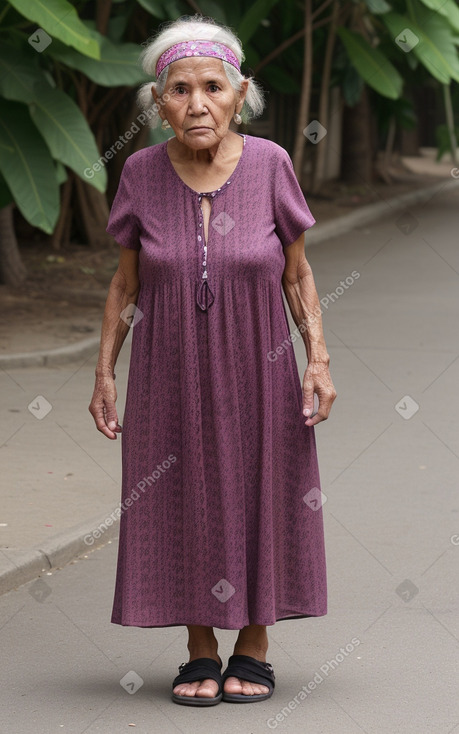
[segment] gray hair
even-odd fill
[[[218,24],[212,19],[196,15],[188,19],[182,18],[171,22],[158,33],[146,46],[140,57],[143,69],[149,75],[154,76],[157,62],[162,53],[172,46],[178,43],[191,40],[212,40],[231,48],[241,65],[245,58],[240,40],[230,28]],[[149,82],[141,86],[137,95],[137,101],[139,105],[148,115],[150,127],[157,127],[161,121],[158,113],[159,107],[154,101],[151,90],[153,85],[159,95],[163,95],[166,85],[170,64],[163,69],[155,82]],[[249,83],[241,114],[243,121],[247,122],[261,115],[265,105],[263,89],[253,77],[247,77]],[[235,91],[241,91],[241,82],[247,78],[242,74],[230,63],[222,60],[223,67],[229,82]]]

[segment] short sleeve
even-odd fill
[[[283,247],[293,244],[303,232],[315,224],[315,220],[310,211],[295,174],[292,162],[287,152],[283,150],[283,154],[278,160],[274,180],[274,203],[276,232],[281,242]]]
[[[140,250],[140,231],[139,220],[135,210],[137,201],[135,194],[135,189],[133,183],[132,168],[128,157],[125,163],[122,171],[116,195],[112,205],[106,230],[122,246],[131,249]]]

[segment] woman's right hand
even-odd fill
[[[116,406],[117,393],[114,378],[109,375],[97,375],[93,394],[91,402],[89,406],[89,410],[94,419],[97,429],[101,432],[108,438],[112,440],[117,440],[117,433],[121,433],[122,429],[118,422]]]

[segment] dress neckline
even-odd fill
[[[212,191],[204,192],[197,191],[186,184],[175,169],[168,155],[167,148],[168,141],[164,141],[164,152],[169,166],[173,173],[185,188],[187,189],[197,196],[200,197],[208,195],[214,197],[231,183],[234,177],[239,170],[244,156],[248,136],[245,134],[235,133],[243,138],[243,147],[237,163],[235,167],[226,182],[220,187]]]

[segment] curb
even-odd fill
[[[102,516],[95,517],[56,535],[47,540],[38,547],[28,549],[2,548],[0,556],[0,595],[9,592],[51,570],[60,568],[76,558],[104,545],[110,540],[116,539],[119,534],[119,523],[116,522],[106,528],[99,539],[93,538],[94,542],[90,544],[85,543],[84,539],[103,523],[113,513],[113,509],[108,511]]]
[[[398,197],[367,205],[360,209],[341,216],[323,224],[319,223],[306,233],[306,247],[314,245],[348,232],[357,227],[375,221],[387,215],[390,208],[392,214],[405,210],[410,206],[428,201],[441,191],[446,191],[459,187],[459,180],[452,180],[437,183],[428,187],[409,192]]]
[[[98,350],[100,341],[100,336],[88,338],[67,346],[27,353],[18,353],[10,355],[0,355],[0,369],[36,366],[53,366],[65,364],[78,360],[78,359],[92,356]]]
[[[38,577],[44,572],[61,567],[78,557],[106,544],[110,540],[117,538],[119,531],[118,523],[108,526],[99,539],[94,538],[94,543],[88,546],[83,539],[106,521],[111,514],[108,510],[103,516],[96,517],[82,523],[51,538],[39,546],[31,549],[0,549],[0,595],[10,591]],[[315,228],[307,234],[307,246],[315,245],[387,215],[388,206],[395,213],[412,205],[427,201],[443,190],[447,191],[459,186],[458,180],[439,183],[389,200],[368,205],[358,210],[342,216]],[[80,358],[90,356],[99,348],[99,338],[92,337],[70,346],[27,354],[5,355],[0,356],[0,367],[20,367],[64,364]]]

